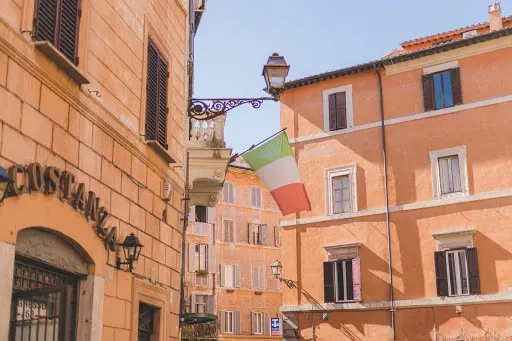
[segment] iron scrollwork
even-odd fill
[[[273,97],[262,97],[260,98],[248,98],[226,99],[191,99],[189,110],[189,117],[199,120],[209,120],[224,114],[228,111],[232,109],[247,103],[251,104],[253,108],[257,109],[260,108],[263,102],[269,100],[276,101],[277,99]]]

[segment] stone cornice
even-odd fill
[[[81,91],[72,91],[54,78],[45,70],[35,64],[22,50],[33,51],[34,49],[30,42],[26,40],[23,36],[9,25],[4,19],[0,18],[0,50],[43,84],[65,100],[72,107],[83,115],[136,157],[152,170],[165,180],[169,181],[177,188],[183,192],[185,179],[179,174],[173,171],[169,173],[170,167],[165,169],[143,151],[146,147],[145,143],[128,128],[104,106],[89,95]],[[115,129],[115,126],[120,127],[122,131]]]

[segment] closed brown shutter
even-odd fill
[[[146,103],[146,140],[153,141],[157,141],[164,149],[168,149],[167,140],[167,117],[168,111],[167,107],[168,75],[168,63],[162,56],[155,45],[150,38],[148,45],[148,59],[147,80]]]
[[[59,19],[59,24],[58,49],[70,60],[75,64],[78,64],[78,42],[79,22],[81,14],[80,5],[80,0],[63,0],[61,3],[61,7]]]
[[[57,10],[57,0],[36,0],[34,15],[34,25],[33,36],[34,40],[39,41],[48,41],[55,45]]]
[[[453,101],[453,105],[458,105],[462,104],[462,97],[461,86],[460,73],[459,68],[455,68],[450,70],[451,84]]]
[[[437,296],[448,296],[448,281],[446,261],[445,252],[435,252],[435,268],[436,276]]]
[[[331,94],[328,96],[329,108],[329,130],[331,131],[336,130],[336,94]]]
[[[424,107],[425,111],[430,111],[435,109],[435,100],[434,91],[433,76],[430,74],[426,75],[423,75],[422,78],[423,87]]]
[[[334,296],[335,291],[334,290],[334,269],[333,262],[325,262],[323,263],[324,285],[324,302],[326,303],[335,301]]]
[[[346,105],[346,92],[338,92],[340,93],[336,93],[336,129],[343,129],[347,128]]]
[[[479,274],[478,263],[477,252],[476,248],[468,248],[466,251],[468,265],[469,283],[470,295],[476,295],[480,294],[480,289]]]

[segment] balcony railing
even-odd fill
[[[204,144],[208,148],[225,148],[226,145],[224,139],[224,132],[226,117],[226,115],[221,115],[209,120],[198,120],[190,117],[190,141],[194,144],[196,143],[200,144]]]
[[[212,224],[200,222],[194,222],[193,233],[194,235],[203,236],[209,236],[210,232],[212,229]]]

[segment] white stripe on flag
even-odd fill
[[[301,183],[301,180],[295,158],[291,156],[289,156],[282,158],[278,159],[268,164],[256,171],[256,172],[259,177],[264,183],[269,191],[271,191],[275,189],[289,184],[296,183]]]

